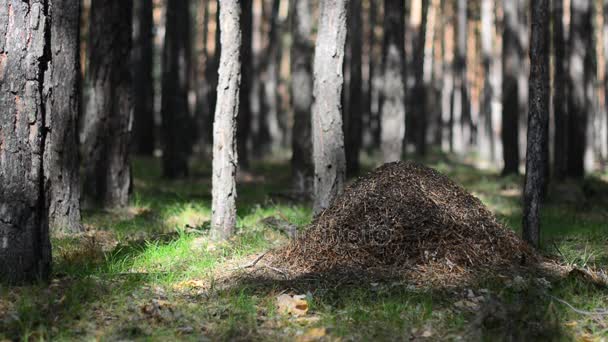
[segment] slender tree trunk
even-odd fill
[[[84,157],[85,161],[84,184],[85,206],[99,206],[107,208],[121,207],[127,204],[131,186],[131,176],[129,156],[132,114],[132,86],[129,59],[131,47],[132,0],[127,0],[92,1],[90,23],[88,82],[91,88],[84,121]]]
[[[45,143],[44,163],[47,197],[49,201],[49,224],[53,233],[74,233],[82,231],[80,208],[80,187],[78,141],[78,119],[81,105],[79,44],[80,40],[80,3],[67,0],[53,0],[48,14],[52,18],[50,28],[50,46],[53,60],[48,66],[45,88],[46,116],[46,123],[47,133]]]
[[[553,81],[554,85],[553,103],[554,113],[554,175],[557,179],[561,180],[565,178],[567,174],[567,145],[568,133],[567,129],[568,115],[568,99],[567,92],[568,76],[568,71],[566,55],[566,49],[565,34],[563,20],[564,5],[563,0],[553,0],[552,4],[553,32],[553,46],[555,62],[554,75]]]
[[[415,139],[416,153],[419,157],[426,155],[427,144],[426,139],[428,123],[427,117],[429,113],[427,106],[427,88],[424,80],[425,60],[425,48],[426,28],[428,20],[428,11],[430,0],[422,0],[420,9],[421,13],[419,14],[421,19],[415,41],[413,43],[415,47],[413,55],[414,76],[415,82],[412,93],[411,110],[412,121],[416,123],[414,128],[415,130],[414,134]]]
[[[520,22],[519,17],[519,6],[521,6],[521,0],[504,1],[504,21],[503,44],[503,105],[502,128],[503,152],[504,164],[503,175],[514,174],[519,173],[520,154],[519,149],[519,97],[518,74],[523,62],[522,54],[523,48],[518,35]]]
[[[450,120],[452,134],[452,142],[453,150],[458,153],[464,153],[469,142],[468,121],[470,117],[468,90],[466,57],[467,55],[467,24],[468,20],[467,7],[467,0],[458,0],[457,7],[456,44],[455,48],[456,52],[454,63],[454,81],[452,99],[452,108]]]
[[[49,14],[50,1],[46,0],[31,3],[22,1],[0,0],[0,109],[0,192],[0,282],[17,283],[47,278],[50,273],[51,261],[48,221],[48,194],[45,190],[45,145],[48,129],[65,130],[60,125],[68,122],[60,119],[55,122],[58,126],[48,126],[52,122],[47,122],[47,109],[44,104],[44,94],[48,89],[44,82],[48,80],[51,55],[51,24]]]
[[[604,98],[605,122],[606,126],[604,127],[605,133],[604,139],[607,139],[603,142],[605,149],[604,168],[608,167],[608,0],[603,0],[603,39],[604,65]]]
[[[241,9],[242,44],[241,47],[241,76],[239,108],[237,138],[237,143],[239,158],[239,166],[245,169],[249,168],[249,135],[251,128],[251,114],[250,97],[251,81],[252,27],[252,1],[240,1]]]
[[[481,7],[481,38],[482,60],[484,75],[484,80],[482,92],[480,99],[479,136],[478,144],[482,157],[487,160],[493,162],[495,161],[495,144],[493,131],[494,127],[492,119],[492,104],[494,96],[494,91],[492,82],[493,52],[494,43],[493,40],[494,18],[494,0],[482,0]]]
[[[381,131],[381,146],[384,162],[390,162],[400,160],[403,150],[403,144],[405,136],[405,81],[404,72],[405,68],[404,55],[404,28],[405,24],[404,11],[404,5],[402,1],[384,0],[385,7],[383,61],[383,101],[381,113],[382,118]]]
[[[133,147],[134,152],[142,155],[149,156],[153,155],[155,147],[154,124],[154,98],[153,65],[153,3],[149,0],[135,0],[134,5],[134,18],[133,29],[134,33],[133,66],[134,84],[133,82],[134,99],[133,97],[134,107]]]
[[[356,174],[360,168],[359,156],[361,147],[362,137],[362,123],[364,107],[363,108],[364,100],[362,88],[362,42],[363,38],[362,29],[363,24],[362,19],[362,7],[361,0],[351,0],[349,6],[350,17],[348,18],[349,23],[350,61],[349,109],[345,116],[346,154],[346,167],[348,174]]]
[[[584,165],[584,159],[587,133],[586,135],[589,108],[588,107],[586,83],[589,76],[589,72],[587,62],[587,57],[593,47],[589,43],[588,35],[592,34],[591,18],[591,0],[571,0],[571,15],[569,53],[568,106],[569,112],[567,126],[568,131],[567,150],[567,176],[575,178],[582,178],[585,172]]]
[[[209,137],[208,143],[213,144],[213,129],[214,115],[217,105],[217,88],[219,79],[218,74],[221,52],[221,46],[220,39],[221,34],[220,30],[220,0],[216,0],[214,5],[215,11],[215,33],[213,57],[210,57],[206,66],[206,78],[209,83],[208,105],[209,115],[206,122],[208,123],[205,127],[206,136]]]
[[[241,6],[239,0],[221,0],[220,5],[220,24],[222,52],[220,57],[219,76],[217,91],[218,95],[213,132],[212,201],[212,213],[211,236],[217,240],[224,240],[231,236],[236,226],[236,175],[238,162],[236,130],[239,111],[240,88],[242,67],[241,66]]]
[[[313,23],[310,0],[291,0],[292,30],[293,39],[291,65],[292,82],[291,87],[291,97],[293,102],[294,116],[294,122],[292,138],[292,184],[295,190],[304,193],[310,193],[313,187],[314,165],[312,161],[311,117],[312,95],[312,67],[314,48],[311,39]]]
[[[530,60],[531,64],[531,70],[529,82],[529,105],[525,184],[524,188],[523,219],[523,238],[532,245],[538,248],[540,244],[540,210],[542,202],[542,196],[548,164],[546,149],[548,142],[549,103],[550,99],[549,50],[550,19],[549,8],[549,0],[535,0],[531,2],[532,22]]]
[[[188,160],[191,149],[191,119],[189,114],[188,95],[191,65],[190,36],[190,23],[189,0],[168,0],[166,11],[166,27],[163,57],[162,103],[161,108],[163,143],[163,175],[168,178],[179,178],[188,176]]]
[[[342,106],[341,101],[344,82],[343,72],[344,50],[347,31],[346,23],[347,5],[347,0],[322,0],[314,61],[314,81],[313,92],[314,100],[312,117],[313,158],[315,167],[314,190],[314,213],[317,214],[327,208],[331,203],[342,191],[344,183],[346,165],[344,147],[344,140],[342,128]]]

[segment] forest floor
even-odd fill
[[[565,270],[561,278],[525,275],[504,279],[487,279],[472,287],[440,288],[417,286],[400,281],[368,282],[363,278],[331,284],[313,279],[303,282],[255,282],[246,277],[248,266],[267,250],[288,243],[288,237],[276,226],[304,228],[311,219],[310,205],[286,197],[289,181],[289,163],[271,161],[254,164],[251,172],[240,176],[238,194],[238,233],[229,243],[213,244],[208,239],[210,212],[210,164],[196,164],[191,178],[179,181],[161,181],[158,160],[138,159],[134,166],[135,182],[134,196],[130,208],[111,212],[86,212],[84,218],[88,232],[79,236],[53,238],[54,274],[50,284],[13,288],[0,287],[0,340],[245,340],[507,340],[569,340],[598,341],[608,339],[608,314],[600,315],[596,310],[608,307],[608,289],[604,271],[608,272],[608,175],[595,175],[582,182],[551,186],[548,203],[543,212],[543,253],[552,258]],[[437,157],[427,163],[447,174],[479,198],[509,227],[517,231],[521,224],[521,177],[500,178],[494,171],[482,171],[466,163]],[[290,301],[278,303],[277,297],[284,295],[303,295],[295,316],[280,313]]]

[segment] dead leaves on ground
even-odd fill
[[[301,316],[305,316],[308,312],[309,308],[308,302],[306,299],[307,295],[294,295],[282,294],[277,297],[277,304],[278,312],[285,315],[291,315],[297,317]]]

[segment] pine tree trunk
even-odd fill
[[[519,6],[521,6],[521,0],[504,1],[504,21],[503,44],[503,104],[502,127],[503,156],[504,162],[503,175],[514,174],[519,173],[520,154],[519,149],[519,97],[518,74],[523,62],[522,52],[523,48],[518,35],[520,22],[519,17]]]
[[[45,140],[48,136],[48,130],[57,128],[61,132],[63,127],[48,125],[46,109],[44,105],[45,84],[50,78],[48,71],[51,55],[50,17],[48,11],[51,1],[45,0],[33,3],[10,0],[0,0],[0,109],[0,192],[0,282],[17,283],[47,278],[50,272],[51,258],[48,223],[48,194],[45,190]],[[57,124],[65,122],[58,119]]]
[[[190,72],[191,68],[190,61],[191,54],[190,47],[189,0],[168,0],[166,11],[166,29],[163,56],[162,102],[161,109],[163,141],[163,175],[171,179],[184,177],[188,176],[188,160],[191,149],[191,119],[189,113],[188,96]]]
[[[313,92],[314,100],[312,118],[313,157],[315,168],[314,188],[315,192],[313,210],[316,215],[328,207],[331,203],[343,190],[346,167],[342,126],[342,106],[341,102],[344,82],[343,72],[344,50],[347,31],[346,23],[347,5],[347,0],[322,0],[314,61],[314,81]]]
[[[86,110],[83,133],[84,137],[83,146],[85,163],[84,178],[84,204],[89,207],[98,206],[106,208],[121,207],[127,204],[131,186],[131,175],[129,157],[132,111],[132,90],[131,73],[129,60],[131,47],[132,0],[127,0],[92,1],[90,22],[88,84],[91,88]]]
[[[604,100],[605,122],[606,126],[604,127],[605,133],[604,139],[606,139],[603,143],[605,147],[604,148],[605,153],[604,160],[604,169],[608,171],[608,0],[603,0],[603,38],[604,66]]]
[[[415,45],[413,66],[414,64],[414,75],[415,83],[413,88],[411,105],[411,115],[415,124],[413,128],[414,132],[416,152],[417,156],[422,156],[426,155],[427,144],[426,139],[428,124],[427,118],[428,114],[427,103],[427,89],[424,81],[426,28],[428,20],[428,11],[430,0],[422,0],[421,5],[420,22],[418,32],[416,36],[417,40],[412,43]]]
[[[542,196],[548,164],[546,150],[548,143],[548,131],[550,91],[549,58],[549,41],[550,27],[549,0],[535,0],[531,2],[532,20],[531,45],[530,55],[531,69],[529,84],[529,106],[526,163],[526,173],[524,190],[523,217],[523,239],[537,248],[540,244],[540,210],[542,202]]]
[[[236,224],[236,175],[238,162],[236,129],[239,110],[239,91],[241,80],[241,38],[241,6],[239,0],[221,0],[220,5],[220,33],[222,50],[220,58],[219,73],[217,91],[217,103],[214,122],[213,133],[212,198],[212,214],[211,235],[214,240],[223,240],[229,238],[234,231]]]
[[[293,41],[291,59],[291,97],[293,102],[294,120],[292,139],[292,185],[297,192],[310,193],[313,187],[314,165],[312,161],[311,117],[312,95],[312,67],[314,48],[311,40],[312,30],[312,17],[310,0],[291,0],[292,30]]]
[[[153,155],[155,147],[154,102],[153,61],[153,3],[149,0],[135,0],[134,5],[134,18],[133,29],[134,33],[133,66],[134,83],[133,86],[134,96],[133,100],[134,106],[133,151],[138,154],[148,156]]]
[[[46,123],[47,131],[44,158],[46,188],[49,205],[49,225],[53,233],[74,233],[82,231],[80,208],[80,186],[78,140],[78,119],[81,105],[79,44],[80,40],[80,3],[67,0],[53,0],[49,15],[52,19],[50,27],[50,46],[53,60],[49,65],[46,73],[48,77],[45,81]]]
[[[454,72],[453,76],[454,80],[452,99],[452,109],[450,118],[451,134],[451,143],[454,151],[463,154],[468,146],[470,137],[468,127],[468,121],[470,117],[467,77],[467,66],[466,62],[467,52],[467,24],[468,20],[467,7],[467,0],[458,0],[456,11],[457,17],[456,32],[455,36],[456,44],[455,49]]]
[[[249,168],[249,135],[251,128],[251,114],[250,97],[251,81],[252,27],[252,1],[240,1],[241,9],[242,45],[241,46],[241,76],[239,108],[237,136],[237,141],[239,160],[239,166],[245,169]]]
[[[482,92],[480,98],[480,110],[478,134],[478,145],[482,157],[488,161],[494,162],[496,160],[495,155],[495,146],[496,142],[493,135],[494,125],[492,118],[492,103],[494,96],[494,91],[492,81],[493,56],[494,40],[493,42],[494,18],[494,0],[482,0],[481,7],[481,38],[482,60],[484,75],[484,80]]]
[[[404,150],[403,146],[405,135],[405,81],[404,72],[405,68],[404,47],[404,29],[405,23],[403,2],[399,1],[385,0],[385,6],[383,60],[383,102],[381,112],[381,148],[384,162],[399,161]]]
[[[590,50],[594,48],[587,36],[592,34],[591,18],[591,0],[571,0],[571,15],[569,53],[568,92],[568,121],[566,125],[568,130],[567,147],[567,176],[581,179],[584,175],[584,159],[586,143],[586,133],[589,108],[588,106],[586,86],[590,71],[587,64],[587,57]]]
[[[348,21],[349,28],[350,58],[350,72],[349,95],[349,101],[348,110],[345,116],[345,130],[346,140],[345,149],[347,170],[348,174],[356,174],[360,168],[359,156],[361,147],[362,131],[363,108],[364,101],[362,89],[362,41],[363,37],[362,30],[362,7],[361,0],[351,0],[349,6],[350,15]]]

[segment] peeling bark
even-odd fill
[[[241,64],[241,6],[238,0],[221,0],[220,5],[220,36],[222,49],[221,51],[217,92],[217,102],[213,132],[212,200],[212,212],[211,235],[214,240],[225,240],[233,234],[236,224],[236,199],[237,145],[236,136],[237,118],[239,111],[239,95],[242,69]]]

